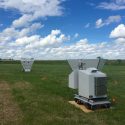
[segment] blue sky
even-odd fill
[[[80,58],[95,58],[99,56],[110,59],[120,59],[118,58],[125,59],[125,18],[124,14],[125,10],[125,0],[64,0],[38,0],[36,4],[36,0],[0,0],[0,58],[13,58],[18,59],[22,57],[32,57],[38,59],[57,59]]]
[[[60,17],[50,17],[46,20],[44,21],[45,25],[46,23],[45,28],[42,29],[41,33],[46,32],[44,33],[48,32],[53,29],[54,26],[57,29],[61,29],[64,33],[69,34],[73,36],[76,33],[78,33],[80,38],[87,37],[90,41],[95,42],[105,41],[109,40],[109,34],[114,27],[121,23],[124,23],[125,19],[123,18],[117,23],[112,23],[112,25],[109,25],[102,28],[95,28],[95,22],[100,18],[104,19],[104,20],[110,16],[119,15],[122,17],[124,14],[125,10],[115,11],[99,9],[96,5],[99,5],[100,1],[101,0],[92,0],[88,1],[82,0],[67,0],[62,4],[64,8],[63,15]],[[90,24],[90,27],[88,28],[84,27],[88,24]]]

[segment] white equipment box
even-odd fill
[[[78,87],[78,74],[79,70],[77,70],[73,71],[70,75],[69,73],[69,88],[77,89]]]
[[[71,59],[69,60],[68,61],[69,65],[70,65],[72,70],[73,70],[71,74],[69,74],[69,87],[73,89],[77,89],[78,87],[78,73],[80,69],[83,70],[84,70],[91,67],[98,68],[96,69],[101,70],[105,62],[105,60],[101,59]]]
[[[107,97],[107,86],[106,88],[107,82],[107,78],[106,74],[103,73],[99,71],[95,68],[89,68],[85,70],[79,70],[79,80],[78,91],[79,89],[78,93],[79,95],[89,99],[98,98],[103,98]]]

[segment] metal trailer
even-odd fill
[[[100,98],[96,99],[98,98],[94,99],[89,99],[79,95],[75,94],[75,95],[74,99],[77,104],[82,104],[88,108],[88,109],[95,110],[101,107],[106,108],[110,108],[111,104],[110,101],[107,100],[107,98]]]

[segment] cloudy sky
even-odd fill
[[[22,57],[32,57],[36,59],[57,59],[80,58],[95,58],[99,56],[108,59],[125,59],[125,0],[0,0],[0,58],[10,58],[19,59]]]

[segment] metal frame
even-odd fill
[[[26,72],[30,72],[33,64],[34,63],[34,59],[32,58],[21,58],[21,63],[23,67],[23,70]]]
[[[101,58],[96,58],[98,59],[69,59],[68,62],[72,70],[76,70],[83,69],[81,70],[86,69],[91,67],[98,68],[96,69],[101,70],[103,67],[106,61],[107,60],[105,60]]]
[[[107,100],[107,98],[93,99],[83,98],[85,97],[76,94],[75,95],[74,99],[77,104],[83,104],[89,109],[94,110],[98,108],[99,107],[101,107],[110,108],[111,104],[110,101]]]

